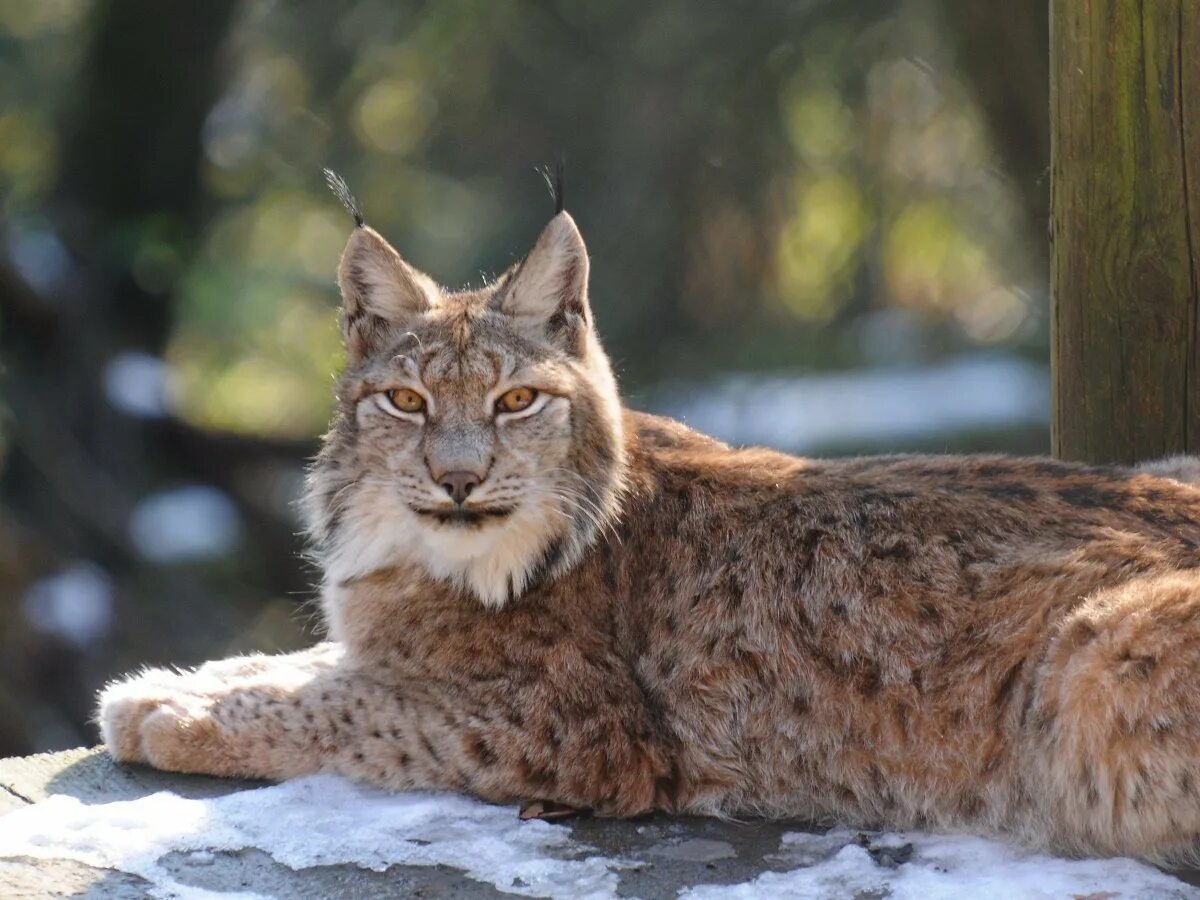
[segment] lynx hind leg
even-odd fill
[[[1031,755],[1024,770],[1034,773],[1030,794],[1044,803],[1034,837],[1076,852],[1128,854],[1166,861],[1195,860],[1200,841],[1200,574],[1177,573],[1145,578],[1104,591],[1088,599],[1064,621],[1038,671],[1024,719],[1025,737]]]
[[[1200,456],[1179,455],[1142,463],[1136,466],[1137,470],[1158,476],[1172,479],[1190,485],[1200,487]]]

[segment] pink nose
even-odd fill
[[[480,478],[472,472],[459,470],[448,472],[442,476],[439,482],[441,486],[451,498],[456,506],[461,506],[474,489],[480,482]]]

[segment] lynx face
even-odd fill
[[[484,290],[448,293],[407,263],[373,230],[361,226],[350,238],[339,269],[349,367],[339,383],[339,412],[310,476],[306,509],[329,586],[395,565],[417,565],[430,577],[455,582],[490,606],[499,606],[539,579],[569,568],[615,513],[623,466],[619,403],[609,363],[594,332],[587,297],[588,260],[583,241],[570,216],[562,212],[551,221],[526,259]]]

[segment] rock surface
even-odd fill
[[[632,823],[581,818],[562,825],[518,822],[514,811],[443,795],[388,796],[335,779],[295,783],[248,795],[262,784],[167,774],[136,766],[117,766],[99,750],[76,750],[0,762],[0,897],[111,897],[249,895],[272,897],[381,897],[474,898],[507,895],[644,897],[858,896],[863,897],[1009,896],[1200,897],[1194,871],[1167,875],[1130,861],[1071,862],[1024,855],[996,842],[932,836],[863,835],[842,831],[820,834],[793,823],[734,823],[658,816]],[[263,828],[319,828],[325,820],[331,833],[312,838],[326,847],[297,855],[295,835],[264,836]],[[145,840],[162,842],[148,864],[115,864],[112,859],[132,859],[127,846]],[[528,857],[516,861],[524,877],[494,875],[487,853]],[[458,856],[435,853],[439,839],[469,848]],[[125,844],[87,829],[120,829]],[[361,809],[366,836],[347,826]],[[196,831],[177,825],[190,814],[200,814]],[[174,827],[184,839],[173,844],[159,833]],[[213,846],[203,844],[210,816]],[[450,807],[447,817],[429,809]],[[379,843],[378,856],[363,850]],[[47,816],[27,809],[37,803]],[[508,833],[522,837],[505,844]]]

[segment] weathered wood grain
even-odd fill
[[[1197,331],[1200,259],[1200,0],[1051,0],[1052,272],[1053,449],[1059,457],[1097,462],[1129,462],[1183,452],[1200,452],[1200,360]]]

